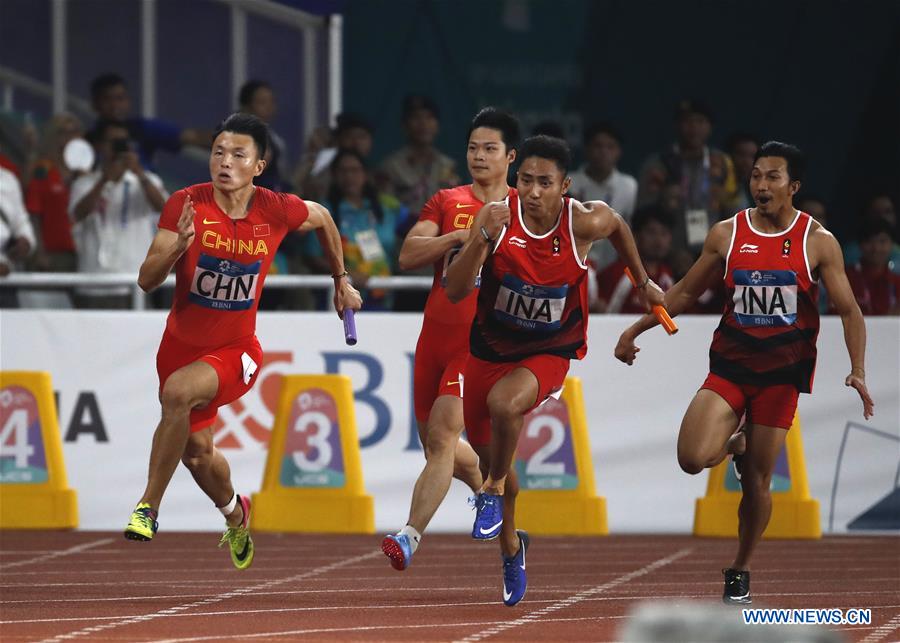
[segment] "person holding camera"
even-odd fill
[[[124,272],[136,274],[142,262],[146,249],[154,238],[159,214],[168,196],[159,177],[142,167],[125,123],[106,121],[97,124],[95,144],[99,163],[94,171],[80,177],[72,184],[69,205],[78,257],[78,270],[85,273]],[[130,306],[130,289],[126,286],[102,289],[96,288],[80,289],[76,294],[76,306],[80,308],[126,308]]]

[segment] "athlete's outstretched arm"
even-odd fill
[[[702,293],[712,284],[715,279],[723,277],[724,263],[730,241],[733,224],[731,219],[714,225],[708,234],[701,254],[682,279],[665,293],[665,306],[671,317],[674,317],[693,305]],[[619,339],[614,352],[617,359],[631,365],[640,349],[634,344],[635,339],[645,331],[657,325],[658,321],[654,315],[647,313],[623,332]]]
[[[869,419],[874,413],[874,404],[866,387],[864,366],[865,359],[866,329],[864,319],[846,275],[843,258],[839,244],[831,233],[820,226],[810,234],[809,241],[813,254],[817,259],[817,268],[830,298],[842,321],[845,342],[851,362],[851,371],[845,380],[845,385],[856,389],[863,403],[864,418]]]
[[[573,230],[580,254],[583,248],[586,253],[590,243],[604,239],[609,239],[619,256],[626,264],[639,284],[638,290],[647,311],[653,305],[663,304],[664,292],[648,276],[643,265],[632,233],[627,223],[616,211],[602,201],[593,201],[582,203],[573,203]]]
[[[360,293],[351,285],[344,267],[342,245],[339,232],[328,210],[318,203],[311,201],[305,201],[309,214],[307,218],[297,231],[304,232],[315,231],[326,258],[331,269],[335,284],[334,306],[339,316],[343,317],[344,308],[359,310],[362,304]]]
[[[404,271],[419,268],[434,262],[444,255],[453,248],[465,242],[468,237],[468,230],[458,230],[442,235],[438,226],[435,222],[428,220],[423,220],[416,223],[409,231],[401,247],[398,259],[399,268]]]
[[[167,229],[160,228],[154,238],[149,249],[146,257],[139,270],[138,284],[144,292],[150,292],[162,284],[175,264],[192,242],[195,235],[194,220],[195,211],[190,196],[186,194],[180,217],[177,224],[177,233]]]
[[[477,275],[492,250],[497,238],[505,225],[509,223],[510,211],[508,205],[501,202],[487,203],[477,214],[472,226],[472,231],[462,248],[448,267],[446,293],[449,299],[455,303],[460,301],[473,291]]]

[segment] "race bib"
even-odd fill
[[[494,306],[494,314],[497,319],[510,326],[520,329],[538,332],[551,332],[559,330],[567,296],[568,285],[556,287],[531,285],[511,274],[507,274],[503,277]]]
[[[262,260],[249,264],[243,264],[233,260],[219,258],[201,254],[192,279],[189,299],[194,303],[210,308],[235,311],[249,309],[254,303]]]
[[[795,324],[797,316],[797,281],[796,272],[785,270],[766,271],[756,270],[733,270],[735,289],[733,300],[735,318],[741,326],[785,326]]]
[[[442,288],[446,288],[447,282],[447,274],[449,266],[462,249],[462,246],[457,246],[445,253],[443,260],[443,264],[440,284]],[[475,278],[474,288],[480,288],[481,282],[481,270],[480,268]]]

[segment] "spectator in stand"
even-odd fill
[[[635,213],[631,227],[640,256],[649,277],[653,281],[664,291],[668,290],[674,283],[672,267],[665,261],[671,250],[673,218],[658,206],[650,205],[640,209]],[[646,312],[638,292],[631,284],[624,272],[626,265],[622,260],[616,260],[599,273],[597,280],[598,291],[596,300],[591,302],[591,311],[612,314],[638,314]]]
[[[288,161],[286,157],[286,147],[284,139],[271,127],[277,110],[277,103],[275,95],[269,83],[259,80],[250,80],[241,87],[238,98],[240,111],[251,114],[259,118],[269,126],[270,145],[267,150],[266,157],[267,165],[262,174],[254,179],[254,184],[275,191],[282,192],[290,190],[290,184],[284,177],[282,168]]]
[[[370,122],[360,114],[345,112],[336,116],[336,126],[333,133],[329,133],[325,128],[317,128],[310,137],[307,144],[307,152],[296,169],[293,181],[307,199],[325,199],[330,185],[330,165],[339,150],[346,149],[355,151],[368,162],[372,150],[374,129]]]
[[[148,168],[152,168],[155,154],[159,149],[175,153],[179,152],[184,145],[188,145],[200,147],[207,151],[212,143],[212,131],[187,128],[162,120],[131,115],[131,101],[124,78],[114,73],[107,73],[94,78],[90,89],[93,108],[97,115],[98,120],[87,136],[93,143],[99,135],[98,126],[104,121],[116,121],[124,123],[132,140],[136,142],[137,150],[141,164]]]
[[[796,206],[799,210],[808,214],[823,226],[827,227],[828,218],[827,209],[824,200],[817,196],[813,195],[806,195],[796,200]]]
[[[168,196],[159,177],[143,167],[135,150],[135,142],[129,139],[129,130],[126,124],[113,121],[104,121],[97,124],[95,146],[99,162],[98,169],[79,178],[72,184],[69,207],[78,256],[78,270],[84,273],[111,273],[126,272],[136,275],[156,233],[158,217]],[[130,287],[115,289],[85,289],[76,293],[76,306],[84,308],[126,308],[130,306]]]
[[[15,174],[3,167],[0,167],[0,278],[7,276],[34,250],[36,243],[34,231],[24,204],[20,184]],[[15,291],[3,287],[0,280],[0,308],[18,308],[18,299]]]
[[[83,135],[83,128],[79,119],[70,113],[61,113],[53,117],[46,125],[36,161],[28,173],[32,176],[25,189],[25,203],[28,210],[38,221],[39,241],[34,258],[34,268],[54,272],[71,272],[77,269],[75,246],[68,212],[70,187],[76,176],[63,162],[63,150],[70,141]]]
[[[332,178],[327,200],[323,204],[331,213],[341,235],[345,267],[355,285],[363,294],[363,310],[389,310],[391,302],[387,292],[380,290],[366,290],[366,284],[371,276],[390,276],[396,267],[399,248],[395,231],[398,224],[406,215],[405,209],[394,196],[378,193],[369,177],[363,157],[354,150],[344,149],[338,152],[331,166]],[[306,235],[307,249],[306,254],[315,273],[329,273],[330,269],[315,235]]]
[[[895,242],[895,229],[884,219],[871,215],[862,225],[859,236],[859,244],[861,251],[860,261],[853,265],[848,265],[846,270],[849,281],[857,301],[864,315],[900,315],[900,276],[890,270],[890,255]]]
[[[758,140],[750,134],[740,132],[730,135],[726,148],[733,165],[736,183],[731,201],[728,208],[729,212],[734,213],[754,206],[754,201],[749,189],[749,183],[755,157],[760,145]]]
[[[703,102],[687,99],[678,104],[676,112],[677,141],[668,149],[649,158],[641,171],[638,196],[638,205],[658,202],[665,186],[677,186],[684,206],[683,217],[675,221],[673,232],[673,253],[678,264],[684,264],[688,258],[692,262],[701,249],[710,227],[721,219],[731,215],[730,206],[736,186],[731,159],[722,151],[709,147],[713,121],[711,111]]]
[[[888,195],[881,192],[869,198],[862,211],[860,220],[864,223],[871,218],[884,219],[896,234],[898,228],[898,222],[894,200]],[[862,253],[860,244],[855,240],[843,246],[845,264],[849,266],[860,262]],[[890,253],[890,268],[893,273],[900,274],[900,245],[895,242]]]
[[[567,193],[581,202],[597,200],[603,201],[612,207],[630,224],[635,205],[637,193],[637,182],[635,178],[618,170],[617,165],[622,153],[622,137],[609,123],[598,123],[586,128],[584,138],[584,148],[585,164],[571,175],[571,185]],[[599,272],[617,259],[617,252],[606,239],[592,245],[589,255],[592,263]]]
[[[396,231],[398,235],[405,238],[406,234],[417,221],[419,213],[426,202],[438,190],[456,186],[460,182],[454,161],[434,147],[434,142],[439,130],[439,110],[437,104],[429,97],[421,95],[408,95],[403,102],[403,123],[407,139],[407,144],[387,157],[381,165],[376,183],[383,191],[393,194],[408,211],[409,215]],[[399,291],[394,298],[394,309],[398,311],[423,311],[428,294],[424,291]],[[431,275],[432,266],[425,266],[418,270],[406,271],[412,275]]]
[[[403,124],[407,140],[406,145],[389,155],[382,163],[380,171],[386,182],[385,190],[394,194],[400,201],[416,217],[428,198],[438,190],[455,186],[459,183],[455,161],[435,148],[434,143],[438,133],[440,113],[437,105],[430,97],[422,95],[410,95],[403,100]]]

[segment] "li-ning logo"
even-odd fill
[[[739,253],[753,253],[755,254],[758,253],[758,246],[753,244],[745,243],[741,246]]]
[[[782,246],[782,256],[787,258],[790,254],[791,248],[791,239],[785,239]]]
[[[509,243],[516,246],[522,248],[526,248],[527,240],[521,238],[514,235],[509,237]]]

